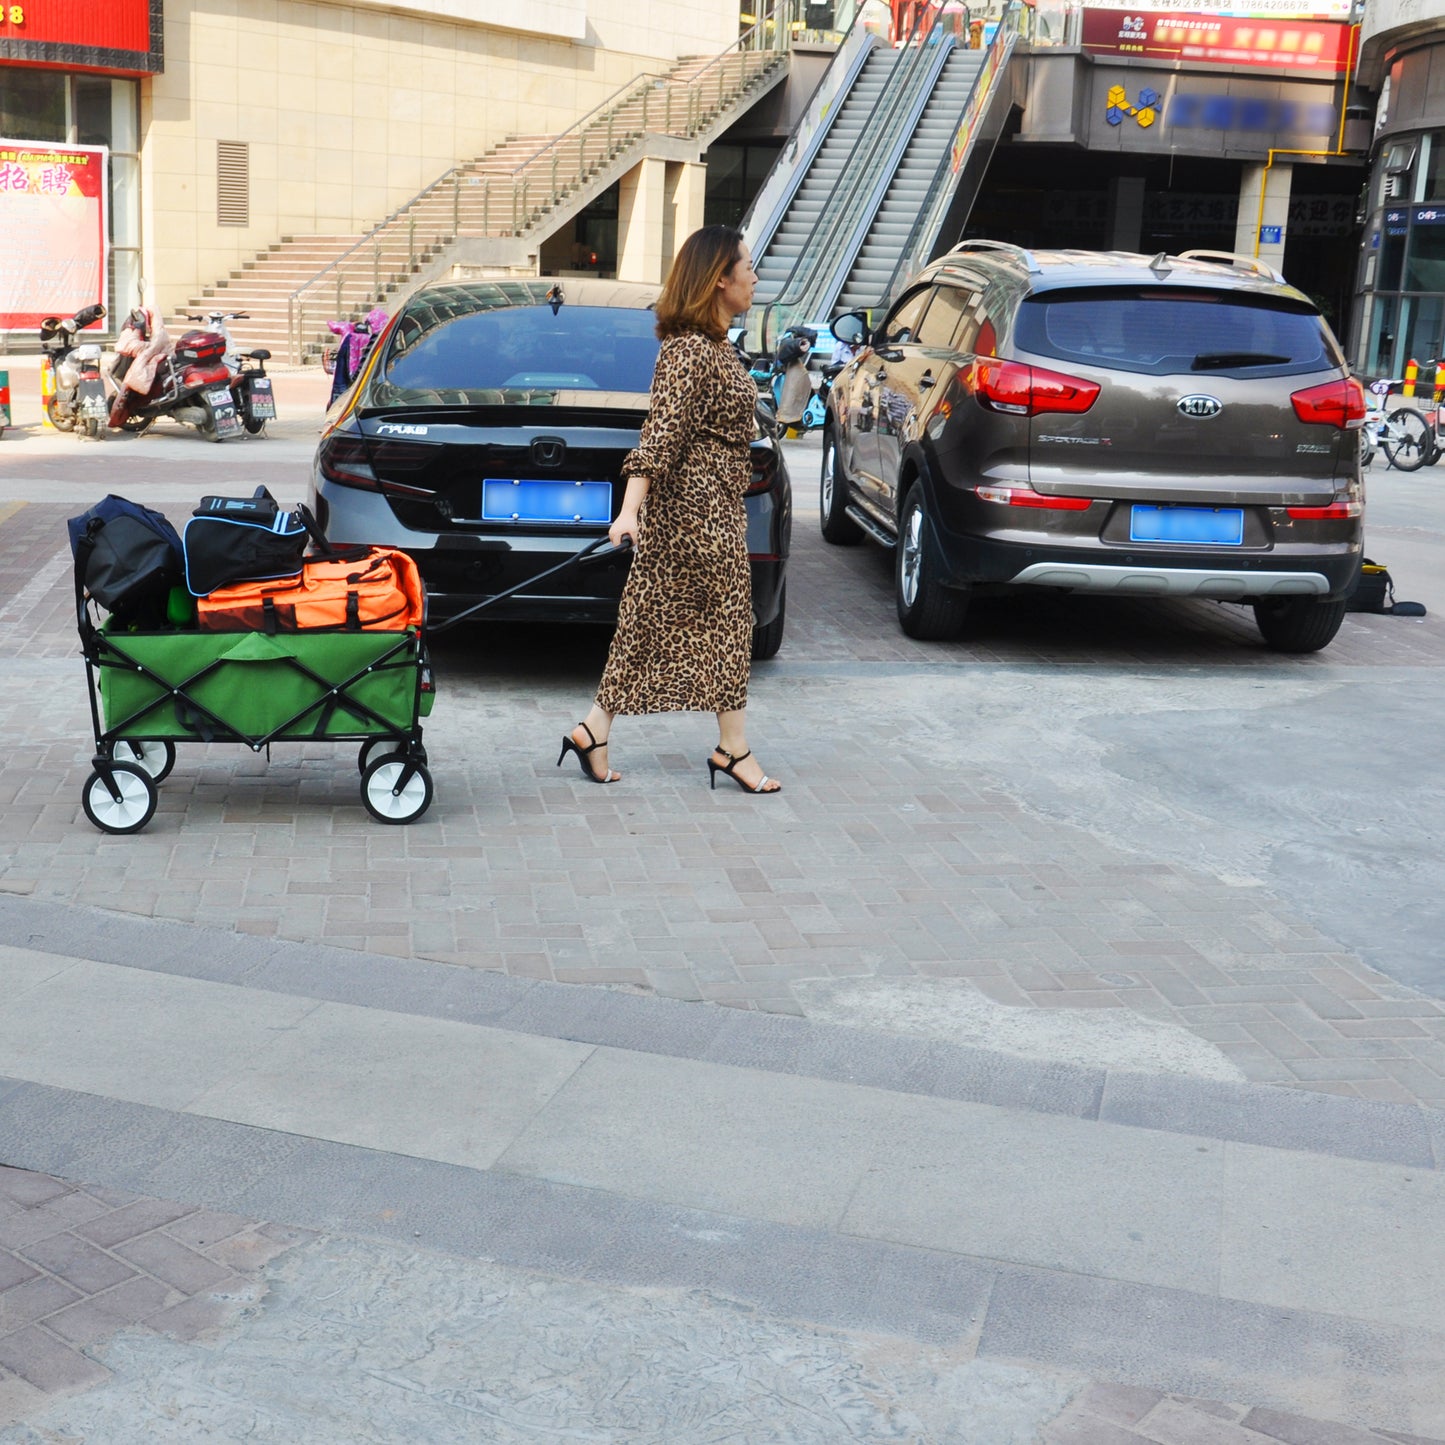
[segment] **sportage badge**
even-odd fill
[[[1185,416],[1196,418],[1208,418],[1218,415],[1222,409],[1222,404],[1216,397],[1200,394],[1182,396],[1176,404],[1177,410]]]

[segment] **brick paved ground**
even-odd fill
[[[273,1258],[310,1235],[303,1231],[116,1191],[81,1188],[52,1177],[0,1166],[0,1427],[36,1412],[48,1398],[89,1389],[111,1375],[87,1350],[124,1328],[139,1327],[187,1340],[233,1321],[243,1309],[254,1307],[264,1294],[260,1271]]]
[[[233,747],[185,747],[148,830],[128,840],[99,835],[79,813],[91,746],[61,525],[74,506],[34,502],[0,517],[0,666],[18,682],[0,702],[0,799],[7,842],[0,887],[46,899],[548,978],[796,1014],[809,987],[855,979],[944,979],[1001,1004],[1040,1009],[1117,1009],[1183,1028],[1214,1045],[1246,1078],[1379,1100],[1445,1105],[1445,1007],[1375,969],[1324,926],[1306,894],[1285,898],[1253,877],[1156,855],[1045,816],[973,762],[967,731],[980,716],[979,673],[1032,691],[1017,705],[1060,707],[1109,671],[1157,663],[1172,687],[1203,667],[1222,708],[1250,709],[1271,690],[1331,685],[1391,668],[1433,672],[1445,658],[1439,624],[1353,617],[1324,659],[1278,659],[1262,649],[1246,615],[1212,606],[1035,601],[989,611],[963,641],[939,647],[910,643],[886,618],[886,559],[872,549],[824,549],[805,519],[798,524],[787,647],[776,666],[755,671],[755,745],[787,790],[764,802],[701,786],[708,724],[676,715],[624,726],[614,763],[630,773],[623,786],[602,790],[553,767],[555,739],[582,705],[600,667],[604,638],[586,630],[483,629],[438,640],[439,704],[427,730],[439,798],[425,821],[407,829],[379,827],[361,811],[350,745],[278,746],[269,762]],[[889,732],[861,756],[853,730]],[[991,718],[989,730],[1008,729],[1012,693]]]

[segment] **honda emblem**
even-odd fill
[[[554,468],[561,465],[566,451],[566,444],[563,439],[555,437],[540,437],[533,440],[530,447],[531,460],[540,467]]]

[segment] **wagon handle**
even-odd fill
[[[603,536],[562,562],[529,579],[474,605],[436,625],[429,625],[427,630],[433,635],[443,632],[483,610],[573,565],[589,560],[600,560],[629,551],[631,543],[627,540],[605,552],[601,549],[610,546],[610,538]]]

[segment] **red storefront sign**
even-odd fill
[[[134,74],[150,73],[162,69],[161,7],[152,0],[5,0],[0,5],[0,62]]]
[[[1336,22],[1263,19],[1217,15],[1085,8],[1083,12],[1082,46],[1086,51],[1144,59],[1263,68],[1294,73],[1345,74],[1351,57],[1351,26]]]

